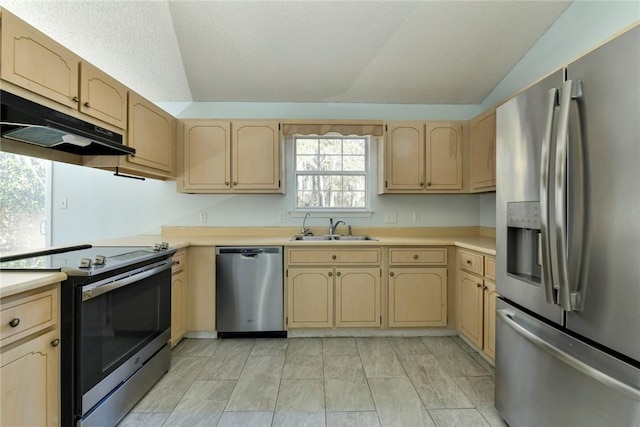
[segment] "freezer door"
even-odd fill
[[[530,316],[499,299],[497,303],[496,336],[496,365],[495,396],[496,408],[507,423],[512,426],[585,426],[640,426],[640,370],[592,347]]]
[[[582,248],[586,249],[580,261],[583,271],[574,291],[581,306],[578,311],[567,313],[567,327],[577,333],[640,362],[640,313],[638,307],[640,300],[640,48],[640,25],[579,59],[568,67],[568,80],[581,83],[582,94],[571,103],[570,147],[581,147],[584,151],[580,156],[588,174],[583,183],[572,171],[572,151],[569,158],[568,223],[569,266],[570,282],[578,274],[576,263]],[[580,210],[584,210],[584,224],[580,224]]]
[[[497,293],[558,324],[562,324],[564,312],[556,305],[548,303],[544,287],[542,249],[540,245],[545,241],[541,238],[540,221],[529,221],[529,217],[539,215],[541,191],[541,155],[544,138],[555,131],[555,127],[547,130],[549,107],[549,91],[561,87],[563,80],[563,71],[559,70],[497,108],[497,193],[496,197]],[[553,176],[549,175],[549,187],[553,184]],[[546,159],[551,165],[553,157]],[[521,228],[509,227],[510,224]]]

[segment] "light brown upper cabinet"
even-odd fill
[[[70,108],[76,110],[122,129],[127,128],[127,88],[120,83],[47,36],[5,10],[2,10],[2,65],[0,73],[2,80],[9,82]]]
[[[2,79],[74,109],[78,108],[79,96],[79,87],[78,82],[80,57],[10,13],[2,9],[2,51],[1,55],[2,64],[0,75]]]
[[[128,162],[148,168],[150,172],[155,172],[169,176],[174,176],[174,167],[176,124],[175,118],[146,99],[130,90],[129,95],[129,106],[128,115],[129,119],[128,144],[136,150],[135,156],[128,156]]]
[[[122,173],[159,179],[171,179],[175,178],[176,119],[166,112],[133,91],[129,91],[128,100],[128,125],[126,143],[137,151],[135,155],[119,156],[84,156],[83,165],[112,170],[116,168]]]
[[[495,109],[491,109],[474,118],[470,123],[470,136],[471,154],[470,177],[470,192],[487,192],[496,190],[496,120]]]
[[[178,191],[190,193],[283,193],[282,177],[282,147],[279,122],[273,121],[231,121],[209,120],[184,120],[182,132],[182,177],[178,181]]]
[[[462,122],[390,122],[385,124],[385,137],[379,148],[379,194],[401,193],[422,194],[432,192],[436,193],[461,192],[463,187]]]
[[[79,107],[81,112],[108,123],[123,129],[127,129],[127,88],[122,84],[86,61],[82,61],[80,65],[80,90]]]

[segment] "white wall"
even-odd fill
[[[175,183],[150,180],[143,182],[114,177],[109,172],[56,163],[53,169],[54,188],[53,201],[53,244],[58,245],[142,233],[158,233],[162,225],[298,226],[302,220],[287,215],[284,223],[279,222],[279,213],[291,211],[292,193],[285,195],[191,195],[175,193]],[[408,120],[467,119],[503,100],[603,41],[640,18],[640,8],[637,1],[614,2],[610,1],[598,2],[576,0],[558,19],[487,98],[479,105],[446,106],[434,105],[345,104],[243,103],[159,103],[164,109],[181,118],[327,118]],[[384,211],[397,211],[398,226],[458,226],[477,225],[495,227],[495,194],[471,195],[377,196],[374,191],[371,208],[376,212],[369,218],[348,218],[347,222],[355,226],[384,226]],[[327,224],[326,218],[311,218],[310,225]],[[413,212],[421,212],[421,222],[416,224],[411,221]],[[206,223],[199,222],[199,214],[202,210],[209,215]],[[68,198],[68,209],[59,209],[59,200]]]

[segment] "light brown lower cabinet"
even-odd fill
[[[389,327],[425,327],[446,326],[447,322],[447,269],[443,267],[390,267],[389,278]]]
[[[0,304],[0,316],[2,320],[2,343],[0,347],[0,399],[2,406],[0,413],[0,426],[58,426],[60,422],[60,345],[58,285],[40,292],[31,292],[3,298]]]
[[[459,332],[491,358],[495,359],[495,308],[497,296],[495,282],[495,258],[474,252],[459,250],[458,255],[458,326]],[[474,262],[468,262],[471,258]]]
[[[287,273],[288,299],[287,326],[291,328],[375,327],[380,327],[380,269],[369,267],[345,267],[335,268],[302,267],[298,268],[289,268]]]
[[[186,259],[186,254],[185,250],[181,249],[174,256],[174,265],[172,269],[171,302],[171,346],[175,347],[185,335],[187,331],[187,309],[188,297]]]

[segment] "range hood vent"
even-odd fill
[[[0,94],[1,106],[0,129],[1,137],[5,138],[78,155],[135,155],[135,149],[124,145],[122,135],[81,120],[2,90]]]

